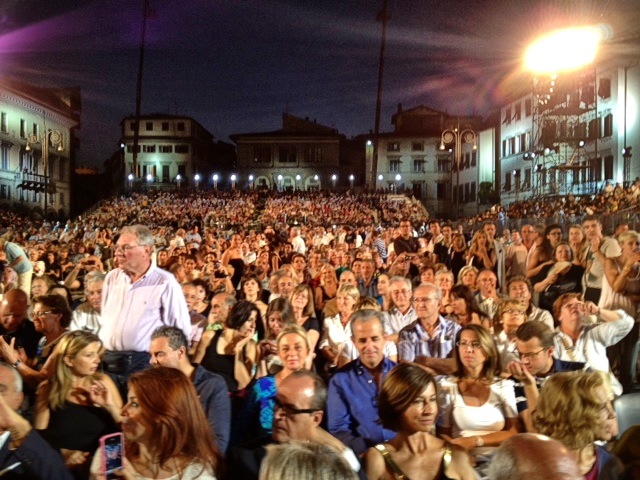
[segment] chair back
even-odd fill
[[[616,413],[619,426],[619,437],[630,427],[633,425],[640,424],[640,392],[636,392],[623,395],[618,398],[614,401],[614,408]]]

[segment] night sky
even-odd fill
[[[142,113],[168,113],[194,117],[219,140],[227,141],[230,134],[279,129],[283,111],[328,125],[349,136],[374,129],[375,107],[381,24],[375,20],[384,0],[149,0],[154,15],[148,20],[142,104]],[[627,54],[640,45],[640,0],[502,0],[443,1],[427,0],[389,0],[390,19],[388,29],[383,90],[382,131],[391,130],[390,119],[400,102],[406,109],[421,104],[451,113],[488,115],[509,93],[513,85],[528,88],[530,77],[519,70],[525,45],[548,30],[570,25],[599,24],[607,25],[607,51]],[[79,86],[82,90],[82,122],[78,163],[100,167],[118,146],[121,118],[134,113],[143,0],[1,0],[0,5],[0,74],[42,86]]]

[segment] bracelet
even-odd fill
[[[21,359],[17,359],[15,363],[12,364],[12,368],[13,367],[16,369],[18,369],[19,365],[22,363]]]
[[[481,447],[485,445],[484,439],[480,436],[475,436],[475,443],[476,447]]]

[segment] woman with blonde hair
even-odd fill
[[[338,281],[335,269],[330,264],[323,264],[320,269],[320,284],[315,288],[314,297],[314,301],[316,312],[322,312],[326,302],[336,296],[338,287]]]
[[[533,423],[538,432],[557,440],[567,447],[578,464],[581,473],[587,479],[601,480],[618,478],[622,472],[621,462],[603,447],[595,444],[596,441],[609,441],[618,434],[618,426],[615,412],[611,402],[612,396],[606,376],[600,372],[564,372],[551,375],[542,387],[536,409],[533,413]]]
[[[240,441],[270,436],[272,430],[273,420],[274,400],[279,384],[293,372],[305,368],[305,363],[311,352],[309,340],[304,329],[297,324],[289,324],[284,327],[277,336],[277,345],[278,355],[282,364],[282,369],[274,375],[269,375],[259,378],[253,385],[238,418],[239,424],[235,432]]]
[[[322,339],[319,345],[320,350],[327,361],[328,370],[339,366],[343,350],[351,337],[349,322],[351,316],[354,311],[354,307],[360,296],[358,289],[354,285],[345,284],[340,287],[337,294],[338,314],[324,319]]]
[[[385,428],[396,431],[397,435],[391,441],[371,447],[365,454],[365,466],[367,478],[373,480],[391,480],[401,478],[418,478],[428,480],[437,480],[445,478],[476,479],[468,454],[462,449],[434,436],[434,431],[439,409],[438,394],[438,386],[435,378],[422,367],[415,364],[405,363],[393,368],[384,379],[378,399],[378,409],[380,421]]]
[[[477,279],[479,272],[477,268],[471,265],[466,265],[459,271],[457,279],[457,285],[464,285],[470,288],[473,293],[477,292],[478,288],[477,283]]]
[[[467,264],[476,267],[479,271],[487,269],[494,271],[497,262],[497,258],[493,242],[490,242],[486,233],[482,230],[475,233],[471,241],[471,243],[467,257]]]
[[[86,478],[91,461],[90,457],[98,447],[100,437],[118,431],[122,402],[116,386],[110,378],[98,371],[104,349],[100,340],[96,335],[85,331],[73,331],[64,335],[59,342],[59,355],[55,358],[54,375],[39,385],[34,422],[35,429],[42,430],[43,435],[53,447],[61,452],[67,465],[78,478]]]

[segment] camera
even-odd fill
[[[405,261],[410,261],[412,257],[409,255],[405,255],[404,258]]]
[[[216,278],[220,279],[225,278],[228,276],[226,272],[219,271],[215,271],[214,274],[214,278]]]

